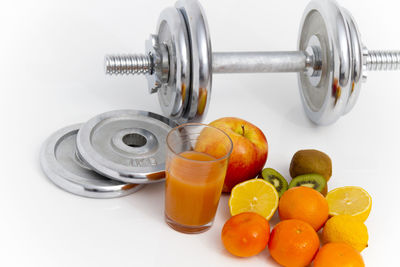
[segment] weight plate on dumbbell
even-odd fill
[[[342,7],[341,10],[344,17],[348,25],[349,31],[350,42],[351,46],[353,59],[351,67],[352,69],[351,84],[352,84],[349,97],[348,102],[346,106],[345,113],[348,113],[354,106],[357,101],[359,95],[361,90],[361,86],[363,81],[362,79],[363,75],[363,48],[361,39],[361,35],[358,28],[356,23],[349,11]]]
[[[352,50],[349,43],[349,30],[345,19],[337,3],[330,0],[314,0],[306,8],[301,24],[298,46],[299,50],[304,51],[311,45],[310,40],[317,38],[320,44],[321,55],[322,63],[321,78],[318,84],[314,85],[310,82],[310,76],[305,72],[299,73],[298,77],[301,97],[306,112],[309,118],[315,123],[324,125],[333,123],[342,116],[345,112],[352,86]]]
[[[164,10],[160,15],[157,28],[158,36],[158,41],[160,45],[164,45],[168,48],[169,64],[168,82],[162,85],[158,92],[158,97],[161,108],[165,116],[179,121],[186,109],[187,108],[190,94],[190,79],[191,75],[190,54],[190,46],[188,37],[188,33],[185,21],[182,14],[174,8],[171,7]]]
[[[166,137],[169,131],[178,124],[173,121],[160,115],[145,111],[127,110],[118,110],[104,113],[93,118],[83,125],[77,136],[77,150],[82,160],[95,171],[109,178],[130,183],[141,184],[158,182],[162,181],[165,177],[166,143]]]
[[[67,191],[74,194],[86,197],[97,198],[111,198],[124,196],[135,192],[141,189],[145,185],[129,184],[109,179],[95,172],[85,165],[78,157],[76,153],[76,136],[82,124],[78,124],[61,129],[49,137],[43,146],[40,158],[42,168],[47,177],[58,186]]]
[[[207,113],[211,97],[212,75],[212,52],[211,43],[207,20],[203,9],[197,0],[181,0],[176,2],[175,7],[182,13],[187,25],[189,34],[191,57],[191,92],[188,107],[181,120],[182,122],[193,121],[202,121],[205,117]]]

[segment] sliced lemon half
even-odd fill
[[[229,201],[230,212],[232,216],[245,212],[254,212],[259,214],[264,217],[268,220],[272,217],[276,210],[278,206],[279,200],[279,196],[277,191],[273,185],[266,181],[262,179],[252,179],[241,183],[237,185],[232,189],[231,194]]]
[[[349,215],[353,216],[363,222],[367,219],[370,213],[372,204],[372,199],[368,192],[361,187],[353,186],[347,186],[333,189],[327,194],[326,198],[328,202],[329,208],[329,215],[333,216],[338,215]]]

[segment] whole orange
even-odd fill
[[[256,255],[264,249],[268,243],[270,232],[269,222],[259,214],[251,212],[244,212],[230,218],[225,224],[222,230],[221,238],[226,249],[233,255],[241,257],[248,257]]]
[[[321,228],[328,219],[329,211],[328,203],[321,193],[311,188],[301,186],[299,187],[295,187],[288,190],[284,193],[280,199],[278,209],[281,220],[296,219],[304,221],[308,223],[317,231]]]
[[[344,243],[328,243],[321,248],[317,254],[314,261],[314,267],[335,267],[339,266],[354,267],[364,267],[365,265],[361,255],[358,251],[349,245]]]
[[[315,231],[308,223],[298,220],[287,220],[279,222],[272,231],[269,242],[269,252],[273,259],[283,266],[290,267],[297,267],[309,265],[313,259],[320,245],[319,237]]]

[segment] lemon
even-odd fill
[[[268,220],[272,217],[276,210],[278,206],[279,200],[279,196],[277,191],[273,185],[266,181],[262,179],[252,179],[241,183],[237,185],[232,189],[231,194],[229,201],[230,212],[232,216],[244,212],[254,212],[259,214],[264,217]]]
[[[363,222],[367,219],[370,213],[372,204],[372,199],[368,192],[360,187],[352,186],[347,186],[343,187],[337,188],[328,193],[326,197],[329,207],[329,215],[333,216],[338,215],[351,215],[356,218]]]
[[[322,239],[324,243],[337,242],[342,242],[346,243],[361,252],[365,248],[368,246],[368,232],[367,228],[364,223],[350,215],[337,215],[328,220],[326,223],[322,233]]]

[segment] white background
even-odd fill
[[[171,230],[163,221],[164,184],[151,185],[135,194],[118,199],[106,200],[88,199],[67,193],[54,186],[41,172],[38,155],[42,143],[53,132],[65,126],[85,121],[99,113],[116,109],[140,109],[160,113],[156,95],[148,95],[145,77],[105,77],[103,70],[103,55],[112,53],[144,52],[144,41],[155,29],[159,11],[174,2],[137,0],[95,1],[69,0],[1,1],[0,5],[0,110],[1,114],[0,149],[0,266],[253,266],[276,266],[266,250],[254,257],[246,259],[235,258],[225,251],[220,240],[220,233],[224,222],[228,219],[227,196],[222,197],[214,226],[208,232],[198,235],[184,235]],[[270,149],[267,165],[281,171],[287,178],[290,158],[298,149],[313,148],[323,150],[332,157],[334,174],[329,184],[330,189],[346,185],[363,186],[373,197],[372,213],[366,223],[370,234],[369,247],[362,252],[367,266],[393,266],[398,265],[400,184],[399,171],[400,132],[399,121],[400,74],[393,73],[370,73],[368,81],[363,87],[359,100],[353,111],[330,127],[316,127],[304,116],[298,93],[296,74],[215,75],[213,81],[213,96],[206,122],[225,116],[235,116],[248,120],[261,128],[268,138]],[[299,22],[308,0],[256,1],[206,0],[201,1],[208,17],[214,51],[235,50],[295,50],[296,46]],[[352,12],[361,30],[364,43],[371,49],[400,48],[400,31],[399,2],[395,0],[383,0],[345,1],[341,3]]]

